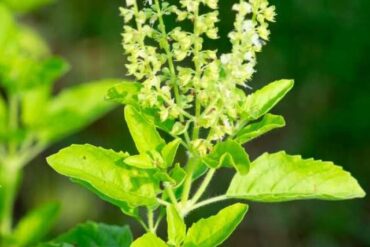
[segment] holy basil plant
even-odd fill
[[[52,144],[68,135],[76,132],[107,112],[114,105],[100,102],[99,98],[103,99],[106,91],[118,82],[117,80],[103,80],[79,85],[63,90],[55,96],[52,95],[54,82],[67,72],[69,66],[63,59],[51,55],[48,47],[38,34],[29,27],[17,22],[14,17],[16,12],[23,12],[50,1],[40,0],[15,1],[10,0],[0,0],[0,85],[1,89],[0,104],[0,247],[14,246],[19,247],[33,245],[44,237],[55,221],[59,206],[54,203],[45,205],[31,212],[23,218],[14,226],[12,213],[17,191],[21,181],[23,168],[35,157]]]
[[[258,90],[250,90],[249,84],[255,71],[256,57],[269,37],[269,23],[275,21],[275,8],[265,0],[240,1],[233,6],[230,15],[235,14],[234,29],[228,34],[232,50],[221,55],[217,50],[208,49],[207,40],[218,39],[218,0],[181,0],[174,3],[156,0],[144,2],[133,0],[127,0],[121,11],[124,18],[123,45],[128,62],[127,67],[128,74],[134,76],[138,83],[120,83],[109,90],[107,96],[109,100],[124,104],[124,116],[138,153],[111,150],[89,145],[73,145],[46,159],[52,168],[96,194],[102,199],[120,208],[122,212],[138,221],[147,232],[132,243],[109,245],[107,241],[99,246],[163,247],[167,246],[202,247],[212,247],[221,245],[239,225],[248,211],[245,201],[278,202],[308,199],[341,200],[365,197],[365,193],[354,178],[340,167],[330,162],[312,159],[305,159],[298,155],[290,155],[285,152],[265,153],[252,161],[242,145],[270,131],[285,126],[284,117],[269,112],[293,87],[293,80],[277,80]],[[214,216],[207,216],[191,225],[186,224],[186,216],[195,209],[227,199],[238,199],[242,202],[224,208]],[[235,174],[225,193],[211,198],[204,198],[204,194],[216,172],[221,169],[233,169]],[[55,241],[49,244],[71,244],[84,236],[90,240],[89,233]],[[166,221],[167,239],[160,238],[156,233],[162,221]],[[108,241],[113,233],[104,228],[101,232],[97,226],[95,233]],[[175,27],[166,26],[166,20],[177,19]],[[176,155],[184,151],[187,158],[184,162]]]

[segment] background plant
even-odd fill
[[[69,70],[69,66],[63,59],[53,56],[46,44],[38,34],[30,27],[17,22],[15,18],[16,14],[27,12],[51,1],[33,1],[0,1],[0,83],[1,87],[0,108],[0,226],[1,246],[27,246],[40,240],[48,231],[54,222],[58,212],[58,204],[52,203],[41,207],[29,213],[14,227],[13,216],[13,209],[18,188],[22,180],[22,171],[27,164],[49,146],[64,137],[81,129],[111,109],[113,104],[104,104],[95,100],[104,97],[104,91],[115,84],[118,80],[106,80],[93,82],[64,90],[54,97],[52,96],[53,88],[53,83]],[[84,102],[81,106],[80,101]]]
[[[283,152],[262,155],[250,164],[248,155],[241,145],[275,128],[282,127],[285,123],[282,117],[268,113],[285,95],[294,86],[291,80],[279,80],[246,96],[241,89],[254,73],[255,53],[260,51],[269,34],[267,21],[274,21],[274,9],[265,1],[240,2],[232,7],[237,13],[234,30],[229,35],[232,46],[231,53],[219,54],[215,51],[203,49],[203,38],[217,38],[217,1],[181,1],[178,6],[156,1],[141,10],[135,1],[129,1],[122,11],[126,24],[134,18],[136,27],[125,25],[124,38],[124,47],[128,55],[128,71],[139,80],[143,80],[142,84],[127,83],[119,85],[109,91],[108,98],[125,104],[125,118],[139,153],[137,156],[87,145],[74,145],[47,159],[53,168],[96,193],[102,198],[120,207],[123,212],[137,219],[149,233],[135,241],[132,246],[167,245],[154,234],[164,214],[167,214],[168,244],[176,246],[217,246],[225,240],[240,222],[247,210],[247,205],[235,204],[220,211],[217,215],[195,223],[187,231],[183,219],[189,212],[207,204],[231,198],[248,199],[253,201],[274,202],[302,199],[348,199],[364,196],[364,192],[350,175],[330,162],[316,161],[312,159],[305,160],[298,156],[291,156]],[[238,171],[225,195],[199,201],[217,169],[222,167],[231,167]],[[191,32],[181,28],[181,24],[173,30],[166,30],[163,19],[173,15],[180,21],[191,22],[194,28]],[[179,144],[185,148],[189,159],[186,165],[173,164]],[[194,195],[190,197],[192,182],[205,175]],[[162,138],[157,129],[166,133],[174,139],[167,144]],[[144,206],[147,210],[147,224],[141,217],[139,208]],[[210,12],[204,11],[205,6],[210,8]]]

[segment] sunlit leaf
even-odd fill
[[[186,226],[183,220],[180,216],[174,205],[169,205],[171,206],[167,206],[166,212],[167,218],[167,231],[168,235],[169,243],[175,246],[180,246],[183,241],[184,241],[186,233]]]
[[[161,153],[165,162],[167,168],[168,167],[172,166],[173,163],[179,146],[181,142],[181,140],[180,139],[176,139],[171,142],[165,145],[161,151]]]
[[[214,247],[218,246],[224,242],[232,233],[241,222],[248,210],[248,205],[238,203],[231,206],[225,208],[221,210],[218,214],[208,218],[200,220],[192,225],[188,232],[185,240],[184,247]]]
[[[113,87],[108,90],[106,98],[111,101],[118,103],[125,104],[137,104],[137,95],[140,91],[141,87],[140,83],[124,81],[117,84],[113,86]]]
[[[227,193],[229,197],[265,202],[278,202],[302,199],[311,199],[338,200],[364,197],[365,193],[354,178],[340,167],[335,165],[331,162],[325,162],[312,159],[302,159],[301,156],[294,156],[288,155],[284,152],[277,152],[279,153],[269,154],[265,153],[253,162],[252,161],[250,172],[246,175],[236,174],[232,181]]]
[[[281,116],[270,114],[266,114],[260,121],[252,123],[248,125],[240,131],[234,140],[242,144],[243,144],[252,140],[272,130],[277,128],[281,128],[285,126],[285,121],[283,117]]]
[[[72,145],[47,158],[48,163],[58,172],[63,175],[85,182],[92,186],[93,188],[109,198],[119,201],[127,202],[130,206],[134,207],[142,205],[152,205],[156,204],[156,195],[158,191],[158,181],[154,178],[154,174],[146,170],[138,169],[125,165],[123,161],[128,155],[121,152],[119,153],[90,145]]]
[[[168,247],[168,245],[162,240],[152,233],[147,233],[134,241],[130,247]]]
[[[255,120],[261,117],[267,113],[287,94],[292,88],[294,84],[294,80],[280,80],[271,83],[259,90],[248,96],[244,106],[245,114],[247,119],[251,120]]]
[[[127,105],[124,112],[126,121],[132,137],[139,152],[142,153],[158,149],[161,146],[165,145],[164,141],[161,137],[153,124],[149,123],[147,119],[134,107],[130,105]]]

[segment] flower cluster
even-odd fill
[[[229,34],[230,41],[233,46],[229,54],[218,54],[217,50],[205,49],[204,40],[209,39],[218,39],[218,0],[179,0],[177,4],[171,4],[165,1],[155,0],[140,5],[136,0],[127,0],[126,8],[121,8],[121,13],[124,18],[123,46],[128,60],[127,68],[129,74],[134,76],[143,85],[139,96],[140,104],[144,107],[155,109],[162,121],[169,119],[175,120],[172,135],[184,135],[185,139],[193,145],[199,146],[198,150],[204,149],[205,154],[214,141],[222,140],[226,135],[232,135],[237,127],[243,112],[243,104],[247,96],[243,90],[255,72],[256,56],[269,37],[268,22],[274,21],[275,14],[274,7],[269,5],[267,0],[257,0],[241,1],[233,6],[236,16],[234,28]],[[170,30],[166,27],[164,18],[175,17],[178,23],[177,27]],[[183,23],[192,23],[192,30],[185,29]],[[190,141],[189,134],[193,135]]]

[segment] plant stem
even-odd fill
[[[185,181],[184,183],[183,190],[181,198],[181,203],[183,207],[187,202],[189,198],[191,190],[193,179],[193,174],[195,169],[198,162],[198,158],[196,157],[190,157],[190,158],[186,167],[187,168]]]
[[[198,201],[202,196],[206,190],[212,179],[216,171],[216,169],[210,169],[204,179],[198,190],[195,194],[193,198],[191,200],[191,205],[193,205],[198,202]]]
[[[148,224],[149,230],[150,232],[155,233],[154,219],[154,215],[153,210],[149,209],[148,210],[147,216],[148,218]]]
[[[194,205],[186,212],[185,213],[187,214],[194,210],[199,208],[216,202],[223,201],[229,199],[226,195],[222,195],[220,196],[214,197],[200,202]]]

